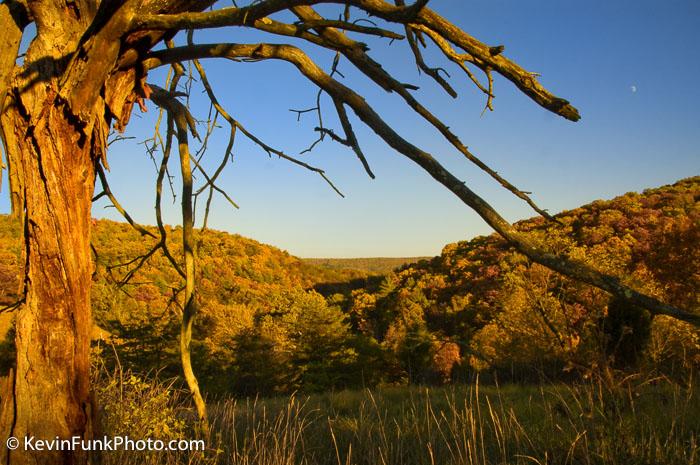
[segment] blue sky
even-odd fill
[[[429,49],[425,59],[448,70],[460,98],[452,100],[429,78],[418,73],[405,43],[370,39],[371,54],[399,79],[422,87],[415,95],[446,122],[479,157],[520,188],[532,192],[537,204],[555,213],[600,198],[607,198],[700,174],[700,85],[699,34],[700,3],[688,1],[480,1],[432,0],[429,5],[474,36],[491,45],[505,44],[505,55],[541,75],[540,82],[556,94],[570,100],[582,113],[582,120],[575,124],[546,112],[503,79],[496,78],[495,111],[481,115],[485,99],[460,71]],[[242,208],[234,211],[220,196],[214,201],[210,227],[244,235],[282,248],[301,257],[410,256],[438,254],[445,244],[491,232],[485,222],[415,165],[389,148],[353,116],[357,137],[378,179],[369,180],[353,153],[327,139],[301,159],[322,168],[347,197],[341,199],[317,175],[266,154],[239,136],[231,163],[219,183]],[[209,61],[205,63],[220,100],[248,129],[273,146],[295,156],[314,140],[315,117],[309,113],[299,120],[289,109],[313,107],[316,90],[286,63],[238,63]],[[387,94],[356,73],[344,59],[340,65],[344,83],[363,93],[379,113],[407,139],[429,151],[511,221],[534,216],[529,208],[465,161],[437,132],[412,114],[397,96]],[[155,169],[138,142],[150,136],[155,110],[151,105],[148,114],[135,112],[126,135],[135,137],[134,141],[114,144],[109,155],[111,186],[131,214],[141,223],[153,223]],[[283,38],[262,38],[256,34],[217,30],[197,34],[196,41],[284,42]],[[210,144],[207,166],[216,166],[226,142],[226,130]],[[166,200],[166,221],[178,224],[179,201]],[[120,218],[102,201],[93,208],[95,217]],[[338,128],[330,101],[324,99],[324,124]],[[306,48],[327,69],[333,56]],[[6,188],[0,194],[0,212],[8,212]],[[206,117],[206,106],[194,104],[201,117]],[[150,82],[162,81],[162,73],[151,73]],[[171,171],[177,175],[177,160],[173,160]],[[191,101],[200,101],[198,91]]]

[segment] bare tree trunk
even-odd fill
[[[197,311],[196,278],[196,258],[194,231],[194,218],[192,198],[193,181],[188,140],[188,130],[194,130],[194,125],[190,126],[188,122],[188,112],[187,108],[166,91],[156,86],[151,86],[151,99],[158,105],[165,109],[177,128],[178,147],[183,186],[182,187],[183,248],[185,263],[184,276],[186,281],[185,286],[185,300],[180,335],[180,354],[184,377],[192,395],[198,413],[198,417],[202,431],[207,431],[209,427],[207,418],[206,407],[191,361],[191,350],[192,330]]]
[[[87,140],[59,104],[41,108],[41,114],[26,114],[18,104],[7,110],[4,122],[12,121],[13,135],[8,138],[18,145],[10,152],[11,164],[17,167],[23,189],[24,207],[25,300],[16,317],[16,335],[17,363],[14,383],[12,420],[8,419],[9,411],[3,411],[3,422],[11,421],[10,436],[47,439],[91,436],[93,408],[90,395],[89,352],[91,313],[89,294],[93,268],[90,252],[90,215],[94,183],[93,140]],[[9,453],[10,463],[86,463],[87,459],[83,453],[57,452],[24,452],[21,447]]]
[[[4,40],[0,47],[0,118],[11,183],[13,212],[23,219],[25,272],[21,304],[16,315],[16,368],[12,377],[0,386],[0,432],[6,437],[46,439],[92,438],[96,424],[90,388],[90,363],[89,359],[91,323],[90,290],[93,267],[90,248],[90,223],[96,163],[105,156],[107,134],[112,120],[118,128],[126,127],[134,101],[138,99],[140,75],[133,69],[116,71],[115,66],[123,45],[124,55],[138,55],[160,39],[163,33],[138,33],[121,42],[136,12],[179,11],[195,5],[204,9],[211,1],[180,0],[176,1],[130,0],[123,2],[99,2],[91,0],[55,0],[44,2],[5,0],[0,6],[0,35]],[[83,464],[89,461],[87,454],[79,451],[24,451],[22,445],[16,450],[0,449],[0,461],[15,464]],[[14,66],[22,30],[30,17],[37,30],[20,66]]]

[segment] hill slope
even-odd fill
[[[445,246],[439,257],[408,266],[387,278],[379,287],[345,293],[342,302],[357,328],[371,335],[403,356],[403,366],[410,366],[417,379],[434,369],[437,356],[446,372],[458,364],[476,369],[501,366],[530,365],[536,361],[561,367],[589,367],[610,361],[618,367],[652,359],[655,363],[672,360],[680,364],[700,366],[700,333],[687,325],[659,317],[650,329],[644,312],[610,300],[607,295],[591,287],[574,282],[531,262],[513,250],[497,234]],[[556,215],[558,224],[537,218],[520,222],[516,228],[540,236],[553,248],[621,278],[630,286],[686,309],[700,312],[700,176],[641,193],[629,193],[609,201],[599,201]],[[438,341],[451,349],[443,354],[433,347]]]
[[[570,281],[526,260],[495,235],[447,245],[439,257],[408,264],[409,259],[301,260],[281,250],[235,235],[210,230],[199,235],[200,314],[195,330],[193,346],[195,365],[207,392],[268,393],[384,383],[437,382],[474,370],[507,366],[512,374],[516,365],[547,364],[560,371],[562,367],[587,369],[608,360],[621,366],[652,360],[656,364],[696,366],[700,364],[700,332],[685,325],[658,318],[651,329],[639,309],[622,308],[596,289]],[[542,236],[552,247],[618,276],[632,286],[687,309],[700,309],[700,177],[640,193],[629,193],[609,201],[600,201],[557,215],[558,224],[537,218],[521,222],[516,227]],[[177,341],[181,308],[180,279],[160,252],[137,269],[138,258],[148,252],[154,240],[144,240],[126,224],[99,220],[93,230],[96,266],[92,296],[95,321],[105,331],[100,335],[114,345],[122,364],[141,371],[156,369],[178,375]],[[0,217],[0,303],[16,299],[19,260],[18,227],[6,217]],[[179,249],[179,228],[169,228],[169,247],[175,254]],[[96,349],[112,364],[114,351],[98,341]],[[388,273],[397,264],[403,268]]]

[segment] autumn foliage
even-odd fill
[[[421,336],[436,341],[451,341],[461,348],[461,368],[473,370],[502,368],[532,372],[533,366],[548,369],[554,373],[565,371],[586,372],[600,367],[631,368],[643,362],[665,372],[698,366],[700,362],[698,331],[687,324],[662,317],[652,320],[646,312],[531,262],[513,250],[497,235],[446,245],[440,256],[402,269],[389,276],[378,289],[353,291],[345,305],[364,327],[372,327],[385,346],[415,348]],[[633,288],[685,308],[700,310],[700,203],[700,178],[692,178],[641,194],[629,193],[610,201],[600,201],[557,215],[555,223],[539,218],[518,223],[518,229],[536,234],[558,251],[618,277]],[[435,366],[423,365],[422,370],[434,370]]]
[[[632,307],[591,287],[563,277],[519,255],[495,234],[445,246],[440,256],[408,265],[383,275],[369,273],[382,264],[358,261],[366,270],[341,269],[330,261],[309,263],[280,250],[242,237],[213,230],[197,233],[201,315],[194,330],[193,355],[205,391],[212,395],[231,393],[268,395],[299,390],[312,391],[392,383],[446,383],[479,372],[524,378],[543,371],[549,376],[585,376],[602,367],[622,370],[646,367],[674,377],[700,367],[700,333],[689,325],[664,317],[651,318],[644,310]],[[539,217],[519,223],[517,228],[540,236],[555,249],[624,280],[626,285],[682,308],[700,309],[700,266],[700,178],[690,178],[672,185],[597,202],[557,215],[555,223]],[[159,253],[136,268],[152,244],[125,224],[99,220],[93,228],[95,269],[92,296],[95,352],[109,364],[121,364],[136,372],[176,376],[180,371],[176,344],[182,305],[179,275]],[[4,216],[0,220],[0,301],[9,303],[15,295],[19,269],[16,225]],[[173,227],[168,236],[178,237]]]

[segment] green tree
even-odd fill
[[[300,374],[299,385],[306,390],[321,391],[336,387],[345,387],[359,384],[353,377],[356,372],[355,368],[358,355],[357,350],[354,346],[349,324],[345,315],[336,306],[328,306],[321,296],[312,294],[312,297],[295,317],[289,329],[294,346],[292,357],[294,368]]]

